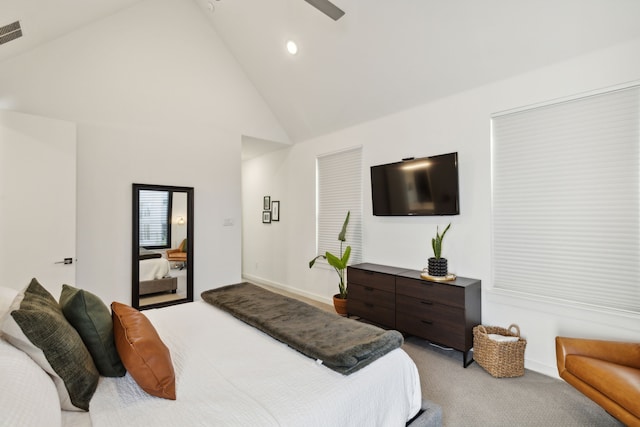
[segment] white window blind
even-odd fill
[[[493,275],[495,288],[548,297],[584,305],[640,313],[640,253],[639,200],[640,86],[630,87],[493,117],[492,165]]]
[[[140,190],[139,195],[139,241],[140,246],[148,248],[168,248],[171,237],[169,228],[170,196],[170,191],[146,190]]]
[[[346,236],[346,241],[343,245],[343,251],[349,244],[352,249],[349,265],[362,262],[362,148],[357,148],[317,157],[317,253],[324,255],[327,250],[335,255],[340,255],[340,242],[337,237],[341,231],[346,215],[350,210],[350,218]]]

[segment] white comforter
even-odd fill
[[[90,405],[90,415],[94,427],[140,425],[167,426],[376,426],[402,426],[419,411],[421,402],[420,383],[416,366],[404,351],[397,349],[352,375],[344,376],[327,368],[205,302],[200,301],[145,312],[170,350],[176,374],[177,401],[173,401],[152,397],[143,392],[128,374],[123,378],[102,378]]]
[[[169,261],[165,258],[150,258],[152,259],[139,260],[139,280],[142,281],[152,280],[156,279],[160,279],[168,275],[170,268]]]

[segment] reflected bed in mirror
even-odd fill
[[[132,247],[132,306],[139,309],[155,308],[193,301],[193,197],[194,191],[193,187],[186,187],[140,184],[133,184]]]

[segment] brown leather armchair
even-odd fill
[[[560,377],[599,405],[615,418],[628,426],[640,426],[640,343],[633,343],[585,339],[561,337],[556,337],[556,353],[558,370]]]
[[[177,249],[170,249],[166,251],[168,261],[173,262],[187,262],[187,241],[185,238]]]

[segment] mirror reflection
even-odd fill
[[[140,309],[160,307],[185,302],[193,301],[193,188],[140,184],[133,184],[133,225],[132,248],[132,305]]]

